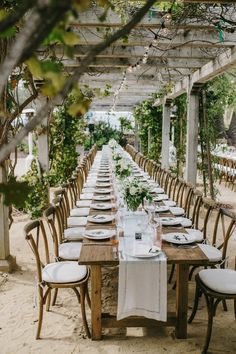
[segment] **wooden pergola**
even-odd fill
[[[187,91],[188,114],[187,119],[187,138],[186,179],[192,183],[196,183],[197,167],[197,144],[198,140],[199,90],[202,84],[220,74],[236,66],[236,31],[234,34],[234,27],[229,25],[229,31],[223,31],[223,39],[221,30],[217,25],[208,21],[191,18],[185,18],[177,24],[167,19],[163,20],[164,14],[153,10],[132,31],[128,38],[116,42],[97,56],[89,67],[88,72],[81,77],[80,87],[87,86],[103,90],[107,88],[107,84],[111,86],[111,96],[94,98],[91,109],[98,111],[109,111],[112,107],[117,111],[131,111],[140,102],[150,97],[151,93],[157,93],[168,85],[173,90],[161,100],[156,100],[155,105],[163,105],[162,165],[165,169],[169,167],[169,144],[171,100]],[[74,29],[80,37],[80,41],[75,47],[75,59],[66,58],[60,45],[56,49],[56,53],[63,61],[68,72],[73,72],[74,68],[80,66],[81,59],[85,57],[91,47],[98,43],[111,33],[123,25],[118,15],[109,10],[105,21],[101,22],[99,18],[103,11],[97,8],[93,8],[88,11],[81,13],[79,19],[74,25]],[[11,258],[9,248],[8,219],[7,207],[0,205],[0,269],[9,270],[14,262]],[[42,145],[40,161],[43,166],[48,164],[47,136],[41,136]],[[222,0],[184,0],[185,3],[226,4],[233,5],[236,3]],[[230,11],[230,6],[228,13],[232,22],[236,23],[236,12]],[[147,49],[148,53],[147,61],[143,60]],[[212,11],[217,14],[217,10],[212,6]],[[118,92],[114,104],[114,94]],[[124,87],[119,89],[122,82]],[[125,75],[126,82],[122,81]]]

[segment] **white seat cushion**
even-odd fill
[[[69,241],[75,241],[82,240],[85,231],[85,227],[71,227],[73,228],[68,228],[64,230],[64,238],[68,240]]]
[[[236,271],[229,269],[206,269],[199,272],[199,276],[203,283],[209,288],[217,292],[225,294],[236,294]]]
[[[203,234],[200,230],[194,229],[188,229],[186,230],[189,235],[193,235],[195,238],[195,242],[201,242],[203,239]]]
[[[95,188],[93,187],[84,187],[82,190],[83,195],[84,194],[93,193],[95,192]]]
[[[90,208],[74,208],[70,210],[70,216],[88,216],[89,214]]]
[[[192,225],[192,221],[190,219],[186,218],[179,217],[181,218],[178,218],[182,221],[179,223],[181,223],[183,227],[188,228],[186,227],[191,227]]]
[[[91,200],[78,200],[76,203],[76,205],[78,208],[83,207],[90,207],[92,202]]]
[[[82,242],[70,242],[72,243],[67,242],[69,243],[64,243],[59,245],[59,257],[66,260],[78,260],[80,255],[82,244]]]
[[[183,208],[179,207],[170,207],[170,211],[173,215],[177,216],[186,214],[185,213],[185,210]]]
[[[209,261],[216,262],[221,260],[222,258],[222,254],[220,250],[219,250],[215,247],[210,245],[204,244],[199,244],[199,246],[204,253],[209,259]]]
[[[68,217],[67,219],[67,223],[68,227],[74,227],[81,226],[85,226],[87,222],[87,217],[76,217],[72,216],[74,217]]]
[[[42,271],[42,280],[46,282],[55,283],[68,283],[77,282],[81,280],[85,277],[87,273],[87,269],[86,266],[80,265],[77,264],[77,262],[71,261],[63,261],[65,262],[61,262],[51,263],[45,266],[45,267]]]
[[[80,199],[83,200],[92,200],[93,196],[93,193],[83,193],[80,195]]]

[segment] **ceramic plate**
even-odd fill
[[[183,208],[179,207],[170,207],[170,211],[173,215],[178,216],[185,214],[185,210]]]
[[[111,196],[109,195],[97,195],[93,196],[93,199],[96,201],[109,201],[111,200]]]
[[[134,248],[132,252],[130,251],[126,252],[126,255],[137,258],[150,258],[158,256],[161,252],[161,249],[158,247],[154,246],[151,248],[147,245],[143,245],[141,244],[137,246],[139,247],[134,247]]]
[[[155,187],[157,188],[153,188],[151,192],[152,193],[160,194],[164,194],[164,189],[163,188],[159,188]]]
[[[155,211],[158,213],[161,213],[169,211],[169,207],[164,205],[162,206],[157,206]]]
[[[113,191],[109,188],[96,188],[94,192],[98,194],[107,194],[112,192]]]
[[[192,235],[187,234],[183,233],[168,233],[163,235],[163,240],[176,244],[187,244],[195,242],[195,237]]]
[[[112,208],[112,204],[108,203],[95,203],[97,204],[93,203],[95,204],[91,204],[91,208],[93,209],[100,210],[110,210]]]
[[[104,182],[106,183],[98,182],[97,181],[96,186],[99,187],[104,188],[111,187],[111,185],[112,184],[108,183]]]
[[[154,199],[154,202],[158,202],[163,200],[167,200],[168,199],[168,195],[164,194],[159,194],[161,195],[157,195]]]
[[[181,218],[169,217],[161,217],[160,220],[162,224],[162,225],[167,226],[172,226],[176,225],[181,224],[182,219]]]
[[[115,230],[107,230],[97,229],[95,230],[89,230],[85,231],[84,237],[94,240],[101,240],[110,238],[114,236],[115,236]]]
[[[97,182],[99,183],[106,182],[110,182],[110,178],[109,178],[103,177],[105,178],[97,178]]]
[[[98,214],[96,215],[88,216],[87,220],[90,222],[97,223],[106,223],[110,222],[114,220],[114,216],[112,215]]]

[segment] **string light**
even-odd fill
[[[145,52],[141,59],[139,59],[136,63],[132,65],[130,63],[127,68],[123,73],[123,77],[121,82],[117,90],[115,91],[113,99],[113,104],[111,108],[110,107],[110,112],[114,112],[118,98],[120,93],[123,88],[125,83],[126,83],[127,79],[126,75],[129,73],[135,72],[139,69],[140,69],[142,65],[147,63],[149,55],[150,49],[158,44],[158,36],[156,33],[155,36],[148,46],[144,47]],[[169,21],[168,22],[172,20],[172,9],[170,8],[167,13],[162,17],[163,21],[161,25],[160,32],[164,33],[162,34],[166,34],[170,31],[165,27],[165,21]],[[162,79],[161,77],[161,81],[163,81]]]

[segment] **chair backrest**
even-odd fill
[[[65,204],[65,201],[62,194],[58,194],[57,197],[54,193],[55,198],[52,201],[53,206],[56,206],[58,210],[58,214],[61,221],[62,229],[68,228],[67,227],[67,221],[68,215],[67,208]]]
[[[42,219],[38,219],[31,222],[27,224],[24,228],[24,232],[25,238],[27,241],[35,257],[37,269],[37,273],[38,281],[42,283],[42,269],[46,264],[50,263],[49,248],[47,237],[45,230],[44,224]]]
[[[220,250],[222,251],[222,257],[223,261],[226,258],[227,254],[228,243],[230,238],[235,230],[236,226],[236,213],[228,209],[224,208],[219,208],[215,221],[214,229],[213,234],[212,240],[212,244]]]
[[[60,257],[59,256],[59,243],[63,242],[62,241],[62,235],[60,235],[60,229],[59,224],[57,228],[56,226],[56,222],[58,223],[59,220],[57,219],[58,217],[56,210],[57,207],[52,206],[48,208],[43,212],[43,215],[47,222],[49,230],[52,237],[54,248],[54,253],[56,258]]]

